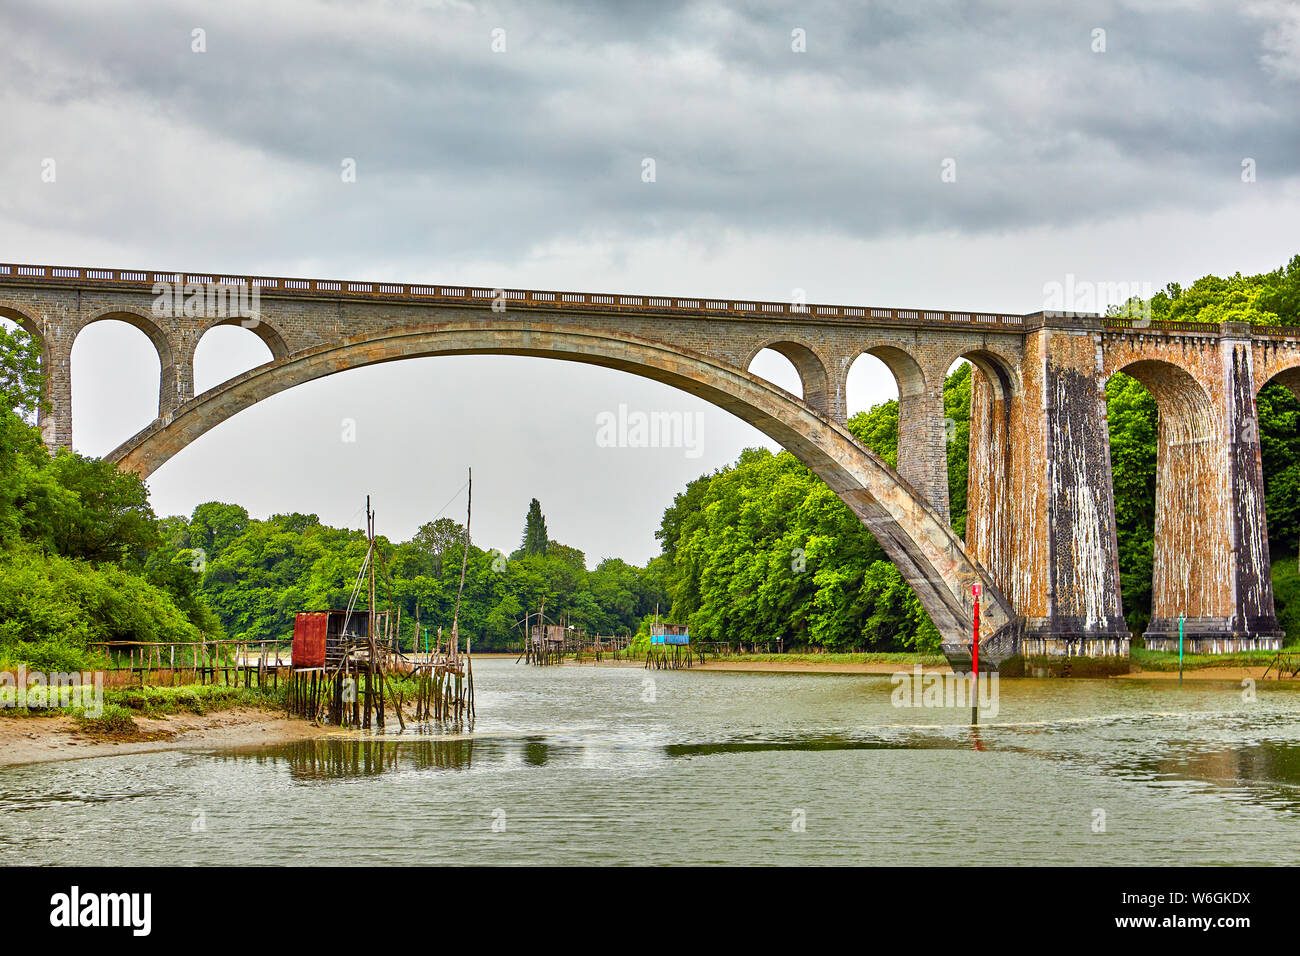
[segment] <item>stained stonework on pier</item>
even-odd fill
[[[40,422],[48,445],[71,447],[70,354],[78,332],[98,320],[121,319],[144,331],[158,352],[161,374],[158,418],[107,457],[146,476],[203,434],[239,411],[296,384],[364,365],[437,354],[522,354],[603,365],[658,380],[703,398],[753,424],[799,457],[854,510],[918,594],[956,665],[970,655],[971,584],[984,584],[984,661],[1016,654],[1125,654],[1130,643],[1120,596],[1104,386],[1116,371],[1132,375],[1148,387],[1160,410],[1154,603],[1148,646],[1164,646],[1182,614],[1195,649],[1277,646],[1254,400],[1259,387],[1273,377],[1300,393],[1300,331],[1224,325],[1135,326],[1124,320],[622,295],[0,265],[0,312],[42,340],[48,407]],[[890,469],[844,428],[848,369],[862,353],[877,356],[897,379],[899,397],[898,468]],[[943,386],[948,369],[962,357],[973,364],[966,541],[950,530]],[[239,322],[264,340],[273,360],[195,396],[194,354],[205,331]],[[159,282],[199,293],[214,287],[257,289],[256,316],[157,308]],[[802,398],[747,372],[751,359],[766,347],[787,357],[800,375]]]

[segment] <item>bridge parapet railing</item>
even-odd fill
[[[124,270],[28,264],[0,263],[0,285],[9,280],[22,284],[37,280],[76,283],[92,283],[97,287],[119,287],[137,291],[161,282],[173,285],[240,285],[275,294],[480,305],[503,301],[510,306],[539,309],[639,313],[662,315],[724,315],[747,318],[780,318],[861,323],[887,322],[1017,328],[1024,325],[1024,315],[991,312],[963,312],[772,301],[539,290],[497,289],[464,285],[391,283],[143,270]]]
[[[1162,320],[1141,321],[1122,317],[1107,317],[1103,320],[1106,331],[1132,332],[1199,333],[1222,334],[1226,325],[1235,325],[1236,323],[1185,322]],[[1300,326],[1264,325],[1249,325],[1250,336],[1276,339],[1300,339]]]
[[[1269,338],[1284,339],[1300,339],[1300,326],[1253,326],[1251,330],[1252,335]]]
[[[1103,320],[1106,331],[1130,331],[1185,332],[1207,332],[1218,333],[1222,329],[1218,323],[1186,322],[1155,320],[1146,321],[1119,317],[1107,317]]]

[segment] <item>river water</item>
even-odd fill
[[[1046,679],[1002,680],[998,715],[972,731],[967,710],[895,707],[889,676],[648,671],[610,667],[531,667],[497,659],[475,662],[479,720],[470,734],[390,733],[381,740],[340,736],[255,749],[174,751],[0,769],[0,863],[108,864],[785,863],[866,864],[1297,864],[1300,856],[1300,691],[1261,682],[1252,701],[1235,682]]]

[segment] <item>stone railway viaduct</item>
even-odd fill
[[[787,303],[0,264],[0,314],[18,323],[42,342],[48,407],[39,420],[48,446],[71,447],[71,354],[77,334],[92,322],[116,318],[143,330],[157,349],[161,367],[159,417],[107,457],[145,477],[215,425],[270,395],[315,378],[371,364],[429,355],[519,354],[590,363],[638,374],[695,394],[751,423],[795,454],[850,506],[911,584],[942,635],[954,666],[970,658],[972,583],[983,583],[981,657],[993,663],[1015,654],[1127,655],[1130,636],[1122,615],[1104,385],[1118,371],[1134,376],[1151,392],[1159,408],[1153,611],[1147,647],[1176,647],[1179,615],[1185,613],[1188,647],[1202,653],[1280,645],[1271,587],[1255,395],[1274,378],[1300,394],[1300,328],[1145,323],[1087,315],[971,313]],[[863,352],[877,356],[895,375],[901,400],[898,468],[893,470],[847,432],[845,386],[850,365]],[[973,364],[967,533],[964,542],[950,530],[942,388],[947,370],[960,357]],[[241,323],[265,341],[273,359],[195,396],[194,352],[208,328]],[[799,372],[803,394],[799,398],[747,371],[753,358],[766,347],[785,355]],[[252,318],[212,307],[212,292],[242,290],[258,297]],[[157,309],[161,289],[176,291],[176,309]]]

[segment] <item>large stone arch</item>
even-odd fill
[[[89,326],[98,322],[110,320],[123,321],[143,332],[153,345],[159,358],[159,418],[164,417],[174,408],[192,395],[192,377],[188,372],[189,366],[180,343],[148,312],[127,306],[117,306],[92,313],[76,325],[69,346],[69,355],[77,337]],[[67,426],[71,428],[71,407]]]
[[[1009,400],[1023,390],[1018,364],[1008,357],[997,351],[983,347],[962,350],[953,354],[947,368],[960,359],[966,359],[984,379],[998,399]]]
[[[171,336],[158,323],[153,316],[139,309],[123,306],[117,306],[93,313],[78,324],[72,337],[74,343],[77,336],[88,326],[101,321],[114,320],[126,322],[144,333],[154,346],[159,358],[161,368],[166,369],[174,365],[176,357]]]
[[[272,325],[263,320],[234,317],[210,318],[184,339],[184,356],[180,364],[188,389],[185,401],[193,397],[197,391],[195,381],[198,350],[204,338],[212,329],[220,327],[240,327],[255,335],[266,347],[272,356],[269,360],[259,363],[254,368],[274,363],[288,357],[290,350],[281,333]]]
[[[1262,381],[1257,382],[1256,394],[1269,384],[1279,384],[1286,388],[1300,400],[1300,359],[1298,359],[1297,364],[1282,368],[1272,373],[1270,377]]]
[[[36,421],[46,444],[53,447],[58,444],[58,418],[55,413],[57,402],[55,391],[56,382],[69,377],[70,371],[65,357],[61,360],[57,347],[46,334],[44,318],[24,304],[4,300],[0,300],[0,316],[12,321],[29,334],[41,345],[42,391],[42,407],[36,408]]]
[[[1300,342],[1293,338],[1270,338],[1262,340],[1257,339],[1253,344],[1253,382],[1256,395],[1267,385],[1276,383],[1284,386],[1300,399],[1300,347]]]
[[[770,349],[780,354],[790,361],[798,373],[803,388],[803,400],[825,416],[832,417],[832,392],[827,364],[811,345],[786,337],[764,342],[751,350],[744,364],[744,369],[748,368],[758,354],[765,349]]]
[[[760,429],[798,457],[850,506],[910,583],[947,645],[969,645],[971,622],[970,586],[978,581],[986,589],[983,616],[990,664],[1014,649],[1018,620],[990,577],[967,554],[945,519],[879,458],[859,444],[844,427],[757,376],[696,353],[644,339],[572,327],[487,321],[391,331],[353,337],[336,344],[316,347],[247,372],[213,388],[177,409],[169,421],[158,421],[106,457],[145,476],[205,432],[247,407],[293,386],[352,368],[415,357],[464,354],[515,354],[567,360],[619,369],[668,384],[715,404]]]
[[[1234,607],[1232,554],[1222,543],[1232,539],[1232,499],[1226,452],[1225,423],[1214,399],[1205,386],[1186,369],[1160,358],[1139,358],[1113,369],[1107,380],[1119,371],[1137,380],[1154,398],[1158,411],[1152,612],[1148,635],[1177,634],[1179,615],[1186,614],[1188,630],[1204,627],[1224,616],[1224,609]]]

